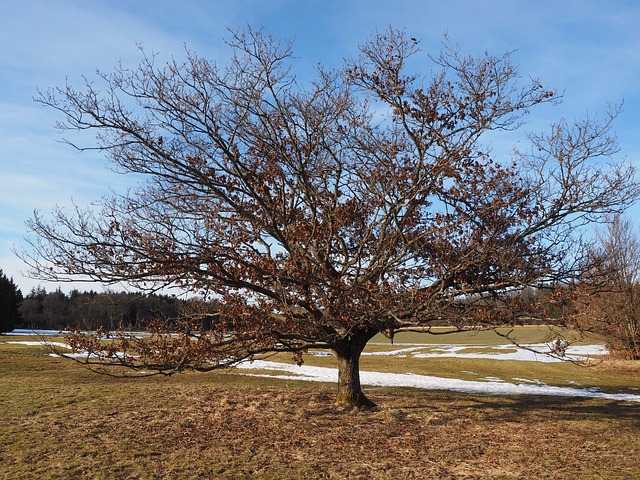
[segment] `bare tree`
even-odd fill
[[[398,331],[429,331],[430,325],[447,323],[461,329],[509,325],[539,313],[532,302],[525,304],[513,293],[528,287],[571,281],[585,266],[584,248],[576,233],[584,224],[604,214],[622,211],[638,193],[632,168],[612,161],[605,168],[599,160],[617,154],[615,139],[609,133],[616,109],[601,124],[591,119],[571,125],[560,121],[548,135],[531,136],[532,148],[509,159],[494,159],[485,142],[502,132],[519,129],[527,112],[537,105],[557,102],[557,94],[532,81],[522,86],[508,55],[465,57],[447,43],[439,56],[432,58],[432,79],[406,72],[419,51],[417,41],[394,29],[373,36],[341,72],[318,67],[316,81],[301,86],[291,73],[291,44],[279,42],[262,32],[249,29],[231,35],[232,60],[224,68],[188,52],[186,62],[156,66],[154,57],[144,55],[139,68],[101,75],[102,91],[88,80],[82,91],[70,86],[40,94],[38,101],[63,113],[62,129],[96,131],[98,144],[119,171],[140,175],[148,179],[126,195],[104,198],[100,209],[54,210],[50,220],[38,214],[27,224],[36,235],[23,255],[37,278],[56,280],[86,279],[109,283],[127,282],[148,288],[174,286],[217,299],[221,306],[215,329],[202,332],[187,317],[174,328],[159,326],[154,336],[141,341],[120,337],[108,350],[96,337],[78,335],[72,340],[78,348],[93,349],[95,358],[141,370],[169,373],[186,369],[207,370],[234,363],[264,352],[301,352],[315,348],[332,349],[339,362],[338,401],[360,406],[374,405],[361,391],[358,359],[367,342],[379,332],[391,337]]]
[[[613,214],[605,228],[597,230],[597,243],[593,253],[594,259],[593,263],[597,268],[597,283],[590,282],[584,289],[588,295],[583,295],[581,304],[584,328],[604,335],[614,353],[630,359],[640,359],[640,238],[629,220]]]

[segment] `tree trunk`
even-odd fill
[[[362,391],[360,382],[359,361],[362,352],[366,344],[377,332],[374,330],[354,331],[349,338],[343,339],[336,342],[333,350],[338,359],[338,389],[336,403],[344,404],[361,408],[371,408],[377,405],[367,398]]]

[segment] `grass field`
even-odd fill
[[[480,395],[404,388],[366,388],[367,394],[381,406],[373,411],[346,410],[332,404],[334,385],[246,376],[235,370],[205,374],[186,374],[168,378],[120,379],[96,375],[69,361],[47,356],[45,347],[5,343],[27,339],[19,337],[0,337],[0,479],[196,479],[209,478],[238,479],[429,479],[521,478],[534,479],[640,479],[640,403],[561,397]],[[409,372],[455,378],[529,378],[560,386],[580,384],[614,392],[636,392],[640,385],[640,367],[631,363],[606,361],[591,369],[568,364],[449,358],[421,358],[393,356],[364,356],[362,370]],[[331,357],[309,356],[306,362],[331,366]],[[465,342],[474,349],[491,343],[477,337],[475,342]],[[400,348],[381,342],[369,351]]]

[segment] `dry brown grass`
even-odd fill
[[[595,366],[594,371],[601,372],[610,373],[614,375],[624,374],[625,375],[633,375],[640,379],[640,361],[637,361],[622,359],[611,358],[606,361],[596,365]]]
[[[126,380],[95,376],[64,360],[43,357],[37,348],[8,348],[0,344],[0,479],[30,478],[101,479],[124,478],[161,479],[219,478],[226,479],[504,479],[640,479],[640,405],[577,398],[484,396],[402,389],[369,389],[368,394],[382,406],[372,411],[346,410],[332,404],[333,386],[242,377],[234,374],[186,375],[165,379]]]

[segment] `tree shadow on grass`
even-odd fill
[[[381,408],[396,410],[412,411],[417,414],[421,411],[447,413],[453,416],[463,415],[471,410],[490,421],[499,422],[520,421],[525,417],[532,420],[539,419],[596,421],[607,419],[622,421],[631,420],[634,427],[640,428],[640,403],[587,397],[554,396],[540,395],[488,395],[447,391],[432,391],[407,388],[388,388],[370,394],[374,401],[378,402]]]
[[[498,400],[494,397],[473,396],[473,401],[477,408],[490,410],[494,413],[493,418],[497,421],[513,420],[525,415],[529,417],[543,417],[555,420],[591,420],[595,421],[604,419],[625,420],[632,420],[635,427],[640,428],[640,403],[623,402],[610,400],[579,397],[529,396],[503,397]],[[454,408],[468,408],[468,406]]]

